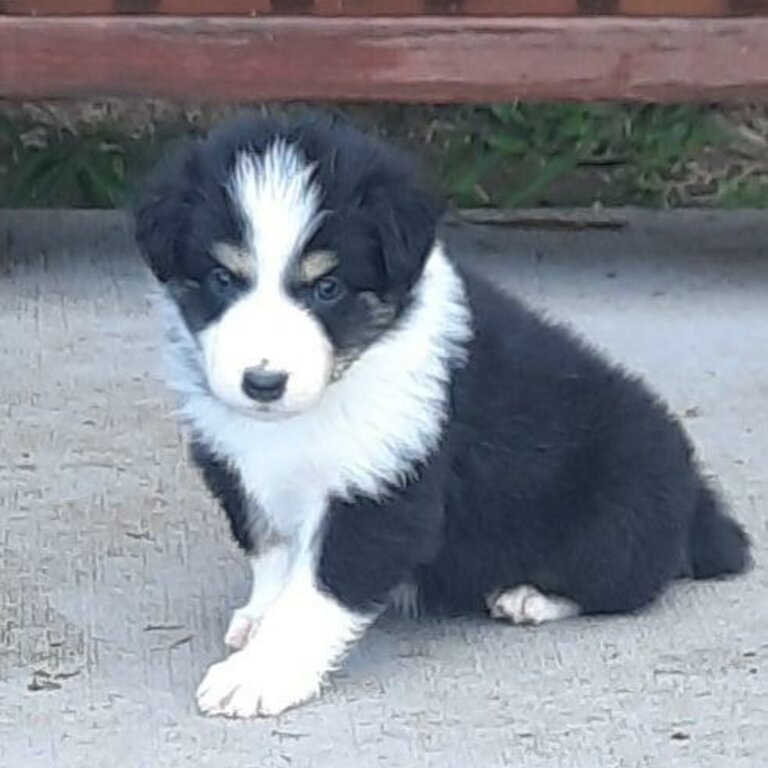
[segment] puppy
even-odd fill
[[[435,235],[441,208],[420,182],[411,160],[337,119],[314,115],[291,121],[245,116],[178,150],[153,173],[135,210],[138,245],[168,298],[172,385],[179,394],[195,464],[230,519],[232,533],[249,558],[254,580],[250,601],[235,613],[224,641],[236,651],[210,668],[197,692],[201,712],[239,717],[275,715],[314,696],[349,647],[395,597],[413,612],[484,613],[517,624],[536,624],[586,613],[630,612],[651,602],[672,579],[741,572],[749,564],[748,539],[701,477],[682,427],[641,382],[604,360],[567,331],[542,319],[476,275],[460,273]]]

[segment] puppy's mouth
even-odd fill
[[[230,409],[240,415],[255,421],[272,422],[286,421],[298,417],[307,410],[305,409],[288,409],[277,404],[250,404],[248,405],[231,403],[217,398],[222,402]]]
[[[292,410],[266,405],[257,405],[247,410],[249,416],[257,420],[264,421],[280,421],[292,419],[304,412],[304,411],[296,409]]]

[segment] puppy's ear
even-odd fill
[[[428,192],[416,187],[393,185],[380,188],[375,192],[374,214],[387,277],[395,287],[409,289],[415,284],[435,243],[437,225],[442,213],[442,205]]]
[[[136,242],[149,267],[160,282],[166,282],[173,275],[175,264],[180,257],[182,236],[188,224],[189,211],[193,192],[193,182],[192,173],[196,150],[196,144],[190,141],[179,145],[150,172],[133,204]]]

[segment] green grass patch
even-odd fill
[[[0,207],[44,207],[111,208],[123,205],[135,180],[160,154],[165,140],[173,138],[177,131],[167,129],[163,132],[129,137],[116,125],[104,124],[76,129],[70,126],[50,126],[0,116],[0,167],[2,171],[0,187]]]
[[[522,207],[564,205],[634,205],[670,207],[688,205],[768,207],[768,160],[732,170],[728,150],[732,135],[713,109],[685,106],[545,104],[517,103],[449,108],[381,106],[354,109],[382,133],[424,151],[446,196],[457,206]],[[201,129],[184,119],[166,122],[128,134],[117,121],[64,126],[0,113],[0,207],[113,207],[123,205],[136,179],[150,166],[168,141]]]
[[[558,191],[569,184],[584,203],[605,202],[609,204],[617,202],[656,206],[676,204],[673,181],[682,177],[688,164],[708,147],[725,141],[722,132],[706,110],[691,107],[545,104],[515,104],[465,109],[445,137],[445,149],[440,165],[444,188],[453,201],[464,206],[489,205],[507,207],[545,205],[556,201]]]

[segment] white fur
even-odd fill
[[[489,612],[493,618],[505,619],[517,625],[530,624],[537,625],[542,623],[560,620],[577,616],[580,611],[578,605],[570,600],[559,596],[543,594],[533,586],[527,585],[522,585],[497,593],[488,598]]]
[[[304,569],[295,573],[292,581],[266,613],[243,649],[234,653],[222,662],[212,665],[198,689],[198,703],[201,711],[207,714],[235,717],[273,716],[316,695],[319,691],[325,675],[342,657],[346,649],[365,629],[375,616],[353,613],[316,588],[311,571]]]

